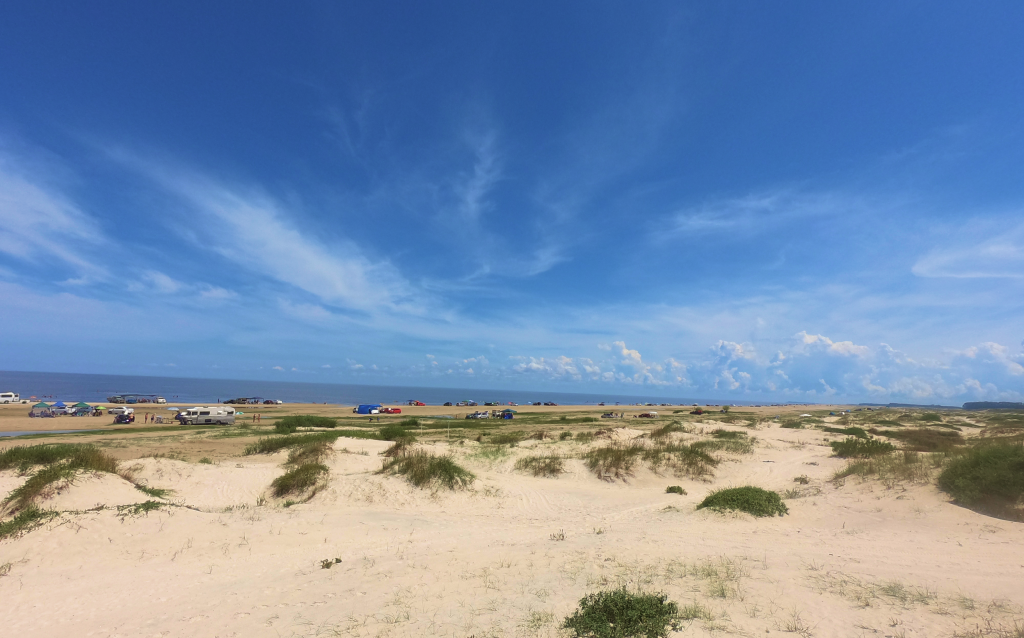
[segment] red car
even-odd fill
[[[414,400],[410,400],[407,405],[414,406],[425,406],[425,403],[421,401]]]
[[[381,412],[387,414],[399,414],[403,411],[399,408],[392,408],[384,407],[386,408],[382,408]]]

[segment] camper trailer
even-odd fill
[[[11,392],[0,393],[0,404],[20,403],[20,398],[19,394]]]
[[[224,424],[229,425],[234,424],[235,414],[234,408],[222,406],[213,406],[211,407],[195,407],[182,412],[181,422],[185,424]]]

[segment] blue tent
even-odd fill
[[[51,406],[57,408],[63,408],[67,406],[61,401],[58,401]]]
[[[362,404],[358,406],[357,411],[358,414],[371,414],[373,410],[377,410],[379,412],[383,406],[380,404]]]

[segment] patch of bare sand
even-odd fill
[[[588,447],[572,442],[540,442],[532,449],[512,448],[497,459],[481,455],[485,446],[425,444],[437,454],[452,454],[479,477],[471,490],[454,492],[415,489],[400,477],[378,475],[380,442],[338,444],[351,452],[332,455],[329,487],[304,504],[288,507],[255,506],[256,498],[279,472],[283,454],[257,463],[246,456],[214,466],[191,465],[165,459],[144,459],[144,475],[154,487],[176,487],[186,501],[238,507],[202,511],[174,508],[126,517],[107,511],[63,517],[17,540],[0,542],[0,564],[11,562],[10,574],[0,579],[0,620],[11,635],[370,636],[558,636],[558,624],[586,593],[622,585],[660,591],[702,613],[674,635],[923,636],[990,635],[1024,621],[1024,594],[1019,586],[1024,570],[1024,525],[991,519],[952,505],[930,484],[885,485],[851,480],[838,487],[827,480],[843,462],[830,458],[821,433],[773,428],[752,432],[760,440],[750,455],[726,455],[709,483],[639,469],[629,481],[600,481],[577,458]],[[806,493],[788,501],[789,516],[763,519],[693,509],[710,489],[748,483],[780,490],[798,487]],[[514,470],[515,457],[539,452],[564,455],[566,472],[555,478],[536,478]],[[684,485],[686,497],[663,492],[668,484]],[[808,484],[794,484],[795,476],[807,476]]]

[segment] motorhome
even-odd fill
[[[194,407],[183,411],[181,421],[186,424],[222,424],[229,425],[234,424],[235,416],[235,411],[233,407],[217,406],[209,407]]]
[[[20,398],[19,394],[11,392],[0,393],[0,404],[20,403]]]

